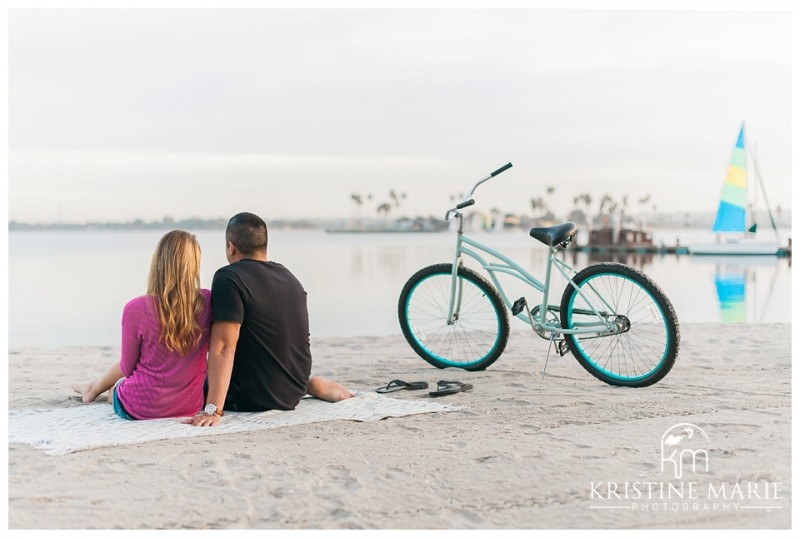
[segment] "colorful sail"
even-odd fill
[[[745,139],[744,130],[744,124],[742,124],[736,144],[734,148],[723,187],[720,203],[712,229],[713,232],[744,232],[746,227],[746,190],[747,184]]]

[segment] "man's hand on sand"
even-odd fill
[[[221,418],[216,414],[206,414],[202,413],[182,422],[188,424],[195,426],[214,426],[219,424]]]

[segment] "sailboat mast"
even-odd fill
[[[769,218],[777,240],[780,241],[780,239],[776,223],[770,207],[766,192],[760,172],[754,148],[748,144],[753,163],[753,165],[758,184],[762,194]]]

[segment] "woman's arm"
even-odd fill
[[[120,368],[125,377],[129,377],[133,372],[138,364],[141,353],[141,341],[139,329],[142,317],[141,313],[133,309],[130,302],[123,311]]]

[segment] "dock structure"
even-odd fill
[[[612,245],[599,245],[587,244],[585,245],[575,245],[575,249],[580,252],[603,253],[624,253],[647,254],[689,254],[688,248],[684,246],[646,245],[622,245],[618,244]]]
[[[590,245],[592,244],[580,245],[575,244],[573,248],[579,252],[618,254],[663,254],[686,255],[691,254],[686,246],[672,245],[674,246],[656,245]],[[775,255],[782,258],[788,258],[792,256],[791,244],[787,246],[779,248]]]
[[[584,252],[622,254],[628,253],[649,254],[688,254],[688,248],[677,244],[673,246],[659,245],[654,244],[651,232],[645,230],[622,227],[613,227],[609,226],[590,231],[588,242],[584,245],[576,245],[576,250]]]
[[[575,244],[574,249],[580,252],[585,252],[603,254],[665,254],[686,255],[690,254],[689,246],[681,245],[679,241],[674,245],[654,244],[651,233],[646,231],[621,227],[621,228],[604,227],[590,232],[589,241],[582,245]],[[774,255],[781,257],[791,257],[791,238],[787,246],[779,248]]]
[[[788,243],[786,247],[781,247],[778,251],[778,256],[781,257],[791,257],[792,253],[792,242],[791,238],[789,238]]]

